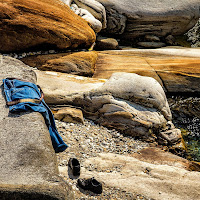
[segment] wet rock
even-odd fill
[[[81,45],[85,47],[89,47],[95,40],[95,35],[94,31],[90,28],[86,21],[82,19],[71,11],[70,8],[58,0],[43,0],[37,1],[33,0],[29,1],[20,1],[22,0],[12,1],[6,0],[0,3],[0,13],[1,17],[0,30],[1,37],[0,38],[0,52],[21,51],[25,49],[36,47],[49,46],[60,49],[71,48],[75,48]]]
[[[168,35],[165,39],[166,43],[169,45],[175,45],[176,44],[176,40],[172,35]]]
[[[95,65],[97,60],[97,52],[93,51],[89,51],[91,52],[86,52],[68,53],[64,53],[48,55],[43,55],[33,56],[25,58],[22,59],[23,62],[28,65],[33,67],[37,67],[39,70],[56,71],[73,74],[77,75],[88,76],[92,76],[94,72]]]
[[[178,112],[179,114],[184,113],[182,114],[192,117],[196,116],[194,117],[200,118],[200,98],[198,97],[186,97],[176,96],[178,97],[170,98],[169,99],[171,109],[175,112]]]
[[[1,155],[0,166],[1,170],[0,179],[0,199],[54,199],[58,200],[69,199],[73,199],[73,193],[70,186],[59,177],[58,172],[58,168],[55,153],[51,141],[48,129],[41,114],[37,112],[15,113],[10,114],[9,109],[6,104],[2,86],[1,87],[0,107],[1,111],[0,116],[0,143]],[[13,77],[22,79],[36,83],[36,76],[32,69],[24,64],[20,61],[13,58],[0,56],[0,78],[1,80],[8,77]]]

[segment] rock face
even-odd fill
[[[111,78],[105,82],[105,80],[91,79],[83,78],[70,75],[63,76],[58,73],[54,75],[48,76],[48,72],[37,72],[38,76],[38,83],[42,88],[45,94],[46,102],[50,104],[69,104],[75,106],[81,107],[85,116],[105,126],[115,128],[128,135],[143,138],[149,141],[159,140],[163,144],[169,145],[177,143],[181,138],[179,130],[168,124],[171,119],[171,113],[163,90],[159,83],[155,79],[148,77],[143,77],[136,74],[126,73],[114,73]]]
[[[51,47],[56,48],[62,49],[69,48],[75,48],[80,45],[88,47],[95,41],[95,35],[94,31],[90,28],[86,21],[82,19],[71,11],[69,7],[65,5],[60,1],[56,0],[46,0],[34,1],[36,0],[24,1],[19,0],[13,1],[6,0],[0,3],[0,36],[1,34],[0,43],[0,51],[3,52],[18,51],[38,46],[51,45]]]
[[[70,187],[58,175],[58,169],[55,154],[52,145],[48,129],[41,114],[36,112],[28,112],[21,114],[18,113],[14,114],[10,114],[3,95],[3,89],[1,85],[1,91],[0,106],[1,110],[0,119],[0,144],[1,154],[0,167],[1,171],[0,178],[0,199],[55,199],[59,200],[68,199],[73,199],[73,194]],[[0,80],[9,77],[15,77],[36,83],[36,75],[30,68],[22,63],[22,62],[12,58],[0,56]]]
[[[97,52],[93,51],[89,52],[85,52],[71,53],[64,53],[58,54],[33,56],[25,58],[22,59],[23,62],[28,65],[32,67],[36,67],[40,70],[55,71],[63,72],[78,75],[87,76],[91,76],[94,74],[94,70],[97,59]]]
[[[87,159],[83,164],[81,176],[81,178],[89,178],[93,176],[98,180],[103,183],[104,186],[118,188],[123,191],[129,192],[133,194],[138,194],[143,195],[144,199],[169,200],[180,200],[184,199],[189,200],[194,199],[198,199],[200,194],[199,190],[200,184],[199,182],[200,174],[199,172],[192,172],[177,166],[170,166],[166,164],[154,164],[142,161],[134,157],[127,156],[110,153],[100,153],[99,156]],[[63,167],[60,167],[60,174],[67,175]],[[93,169],[90,169],[92,165]],[[131,199],[137,199],[136,197]]]
[[[170,34],[173,35],[179,35],[187,32],[190,28],[194,26],[200,16],[199,10],[200,2],[197,0],[188,1],[186,0],[179,0],[175,1],[171,0],[166,1],[154,0],[145,0],[141,1],[137,0],[123,0],[125,1],[117,0],[97,0],[101,3],[106,7],[107,21],[107,26],[106,33],[122,34],[121,38],[129,40],[139,37],[142,37],[148,34],[157,36],[164,37]]]
[[[191,93],[200,92],[200,62],[199,58],[200,54],[200,49],[178,48],[163,48],[159,49],[148,49],[150,50],[142,49],[133,49],[118,51],[106,51],[98,53],[98,59],[96,65],[96,69],[93,78],[108,78],[115,72],[122,72],[136,73],[140,75],[153,77],[155,79],[161,84],[166,92],[173,93],[180,93],[189,92]]]

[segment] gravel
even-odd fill
[[[124,136],[117,131],[112,129],[108,129],[102,126],[98,125],[91,121],[85,119],[85,124],[80,124],[61,122],[56,119],[56,125],[60,134],[65,142],[69,146],[64,152],[57,154],[58,165],[63,167],[67,166],[69,158],[75,157],[82,163],[88,158],[97,156],[98,153],[104,152],[104,153],[108,152],[122,155],[126,155],[134,153],[144,148],[149,146],[149,144],[138,140],[136,140],[129,136]],[[146,200],[149,199],[139,194],[133,194],[126,191],[123,191],[118,188],[114,188],[103,186],[103,193],[100,195],[95,195],[90,193],[86,191],[79,190],[77,186],[77,179],[74,179],[69,177],[65,177],[74,190],[75,198],[76,199],[84,200],[89,199],[109,199],[115,200],[121,199],[126,200],[141,199]],[[95,171],[100,171],[102,170],[90,165],[86,170]],[[120,171],[120,168],[112,170]]]

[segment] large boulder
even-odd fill
[[[26,1],[16,0],[14,1],[6,0],[0,3],[0,52],[20,51],[37,46],[51,45],[51,47],[56,48],[62,49],[69,48],[75,48],[80,45],[88,47],[95,41],[95,35],[94,31],[90,28],[86,21],[82,19],[71,11],[70,8],[60,1],[58,0],[34,0]]]
[[[132,49],[117,51],[110,51],[98,52],[98,57],[96,65],[96,69],[93,78],[108,78],[115,72],[123,72],[136,73],[140,75],[153,77],[155,79],[161,84],[166,92],[173,93],[183,93],[187,92],[192,93],[200,93],[200,62],[199,58],[200,54],[200,49],[182,48],[161,48],[159,49]]]
[[[180,130],[176,129],[170,121],[172,118],[165,94],[160,84],[155,79],[148,77],[140,76],[136,74],[126,73],[114,73],[110,79],[106,81],[106,80],[88,78],[69,75],[64,75],[60,73],[50,72],[45,72],[37,71],[38,79],[38,83],[42,88],[45,94],[45,99],[48,104],[69,104],[74,106],[81,107],[85,116],[105,126],[117,129],[126,134],[144,139],[150,141],[158,141],[159,143],[168,145],[175,144],[181,139]]]
[[[138,37],[142,37],[148,34],[152,35],[156,35],[162,37],[169,35],[179,35],[187,32],[190,28],[194,26],[200,16],[199,8],[200,4],[199,0],[193,0],[189,1],[185,0],[176,0],[178,1],[170,0],[161,1],[159,0],[142,0],[144,1],[136,0],[123,0],[125,1],[117,0],[96,0],[104,5],[106,9],[107,19],[107,26],[106,33],[122,34],[121,38],[129,40],[133,40]]]
[[[48,129],[41,114],[37,112],[16,113],[14,114],[9,113],[9,109],[6,105],[5,98],[3,94],[3,88],[1,84],[1,90],[0,107],[1,111],[0,116],[0,149],[1,153],[0,166],[1,171],[0,178],[0,199],[8,200],[9,199],[18,199],[23,200],[28,199],[33,200],[37,199],[56,200],[73,199],[73,193],[69,185],[61,179],[58,174],[58,168],[55,153],[51,141]],[[16,59],[0,56],[0,80],[9,77],[13,77],[22,79],[36,83],[36,76],[32,69]]]

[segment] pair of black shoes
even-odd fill
[[[78,186],[83,189],[86,190],[92,191],[93,193],[100,194],[102,193],[102,184],[99,182],[93,177],[94,178],[86,179],[78,179]],[[68,164],[68,165],[71,170],[73,175],[76,176],[80,176],[80,165],[79,161],[75,158],[70,158]]]

